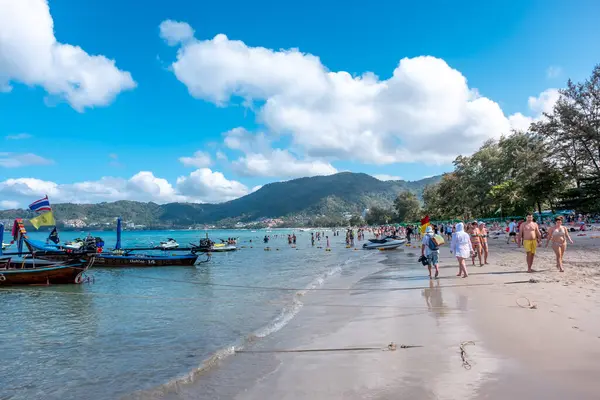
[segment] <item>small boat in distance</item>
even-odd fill
[[[2,242],[1,247],[2,250],[4,250],[10,247],[11,245],[10,243],[6,243]]]
[[[403,245],[406,241],[406,239],[402,239],[394,237],[387,237],[381,240],[377,239],[369,239],[369,243],[365,243],[362,248],[366,250],[375,249],[394,249],[399,247]]]

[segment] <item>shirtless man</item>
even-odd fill
[[[537,247],[537,245],[541,243],[542,237],[538,224],[533,221],[533,215],[529,213],[526,217],[526,221],[520,227],[518,235],[518,246],[524,245],[527,255],[528,273],[536,272],[532,267]]]

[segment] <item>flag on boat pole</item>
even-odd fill
[[[54,242],[52,243],[58,244],[60,241],[57,230],[56,225],[51,232],[48,238],[48,240]]]
[[[430,220],[428,215],[427,215],[422,219],[421,220],[421,225],[420,230],[421,234],[424,234],[426,230],[426,229],[430,224]]]
[[[41,226],[55,226],[56,224],[53,213],[52,212],[48,212],[43,214],[42,214],[34,218],[30,219],[30,223],[37,229]]]
[[[47,194],[45,197],[36,201],[35,201],[29,205],[29,209],[38,213],[46,211],[52,211]]]

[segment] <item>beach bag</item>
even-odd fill
[[[439,245],[436,240],[435,237],[431,236],[430,236],[428,244],[429,249],[432,251],[438,251],[439,249]]]

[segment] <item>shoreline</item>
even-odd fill
[[[543,271],[527,275],[524,250],[505,243],[502,238],[490,241],[490,264],[483,267],[469,267],[469,279],[455,277],[456,260],[448,253],[448,246],[442,246],[440,279],[429,281],[426,269],[415,262],[420,249],[404,247],[404,251],[375,253],[335,279],[325,281],[321,288],[343,285],[352,290],[310,293],[304,298],[302,310],[281,330],[249,347],[253,350],[264,351],[275,349],[324,349],[354,347],[383,348],[389,343],[424,346],[410,349],[301,353],[274,353],[240,354],[230,357],[193,384],[163,398],[174,399],[210,398],[247,400],[262,399],[318,399],[471,398],[502,399],[512,396],[518,398],[596,398],[600,385],[595,381],[600,369],[596,361],[600,355],[600,313],[596,294],[600,287],[600,253],[597,239],[575,237],[565,256],[565,273],[554,273],[554,255],[551,249],[539,249],[534,266]],[[459,347],[465,340],[476,343],[465,348],[472,367],[469,371],[463,368]],[[521,308],[515,302],[523,296],[537,305],[535,309]],[[528,283],[532,277],[540,283]]]

